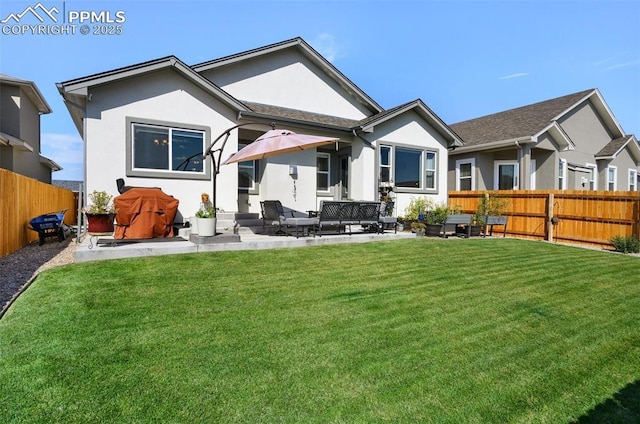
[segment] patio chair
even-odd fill
[[[394,202],[380,202],[380,205],[378,221],[378,229],[380,234],[384,233],[385,228],[393,227],[395,233],[397,233],[397,226],[398,222],[397,217],[390,216],[387,211],[393,209]]]
[[[289,235],[291,229],[295,228],[296,239],[298,238],[301,232],[304,236],[304,231],[315,224],[317,222],[312,218],[295,217],[295,211],[291,210],[286,212],[280,201],[276,200],[268,200],[264,201],[261,201],[261,206],[263,225],[265,229],[267,225],[278,227],[276,234],[285,235]]]

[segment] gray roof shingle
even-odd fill
[[[463,140],[466,146],[479,145],[497,141],[516,139],[533,136],[548,125],[552,120],[589,94],[596,90],[591,89],[576,93],[501,112],[457,123],[450,126]]]
[[[283,107],[258,103],[243,101],[244,104],[254,112],[262,115],[266,115],[270,117],[279,117],[292,120],[335,127],[345,130],[348,130],[356,126],[361,121],[321,114]]]
[[[614,156],[633,136],[629,134],[628,136],[620,137],[612,140],[602,149],[594,156],[598,157],[609,157]]]

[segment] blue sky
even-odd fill
[[[386,109],[419,98],[449,124],[592,88],[598,88],[626,134],[640,134],[640,1],[456,1],[223,1],[84,1],[63,1],[42,1],[43,6],[66,11],[108,11],[114,20],[117,11],[125,12],[121,35],[69,34],[48,35],[0,34],[0,73],[35,81],[54,112],[42,117],[42,153],[64,167],[63,171],[54,173],[54,179],[82,179],[82,142],[55,87],[56,83],[173,54],[188,64],[194,64],[300,36],[328,59],[344,74]],[[35,7],[38,1],[1,1],[0,20],[29,6]]]

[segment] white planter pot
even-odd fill
[[[199,236],[214,236],[216,232],[216,218],[197,218],[197,228]]]
[[[190,233],[193,234],[198,234],[198,226],[197,224],[198,220],[199,219],[194,216],[189,218],[190,229]]]

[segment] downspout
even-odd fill
[[[365,144],[366,145],[371,148],[374,148],[373,143],[369,141],[364,138],[358,134],[357,133],[355,129],[352,129],[352,133],[354,137],[361,139]]]

